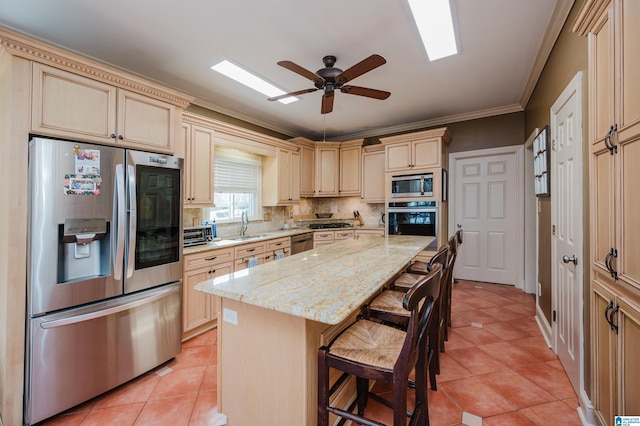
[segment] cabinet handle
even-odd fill
[[[609,323],[610,322],[612,329],[613,330],[618,334],[618,325],[614,323],[614,316],[619,310],[620,306],[618,305],[616,305],[615,309],[612,310],[609,317],[610,319]]]
[[[112,133],[110,136],[113,140],[114,139],[116,138],[116,135]]]
[[[218,257],[216,256],[208,258],[205,258],[206,261],[211,261],[216,259]]]
[[[251,252],[255,251],[255,248],[246,250],[247,252]]]
[[[617,281],[618,279],[618,274],[616,270],[612,267],[611,263],[613,258],[617,258],[618,256],[617,250],[613,248],[612,247],[609,253],[605,259],[605,264],[612,278]]]
[[[609,311],[613,309],[613,301],[611,300],[607,306],[605,310],[604,316],[606,320],[609,324],[611,329],[613,330],[613,325],[609,317]]]
[[[217,271],[214,269],[209,271],[210,274],[213,274]]]
[[[124,138],[122,135],[118,135],[118,139],[121,140],[125,139]]]
[[[279,246],[283,244],[282,242],[280,243],[275,244],[275,246]]]

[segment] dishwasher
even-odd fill
[[[300,234],[291,237],[291,254],[293,255],[305,251],[313,249],[313,232],[306,233]]]

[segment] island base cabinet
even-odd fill
[[[258,307],[222,297],[221,304],[222,321],[218,324],[218,410],[227,416],[229,426],[242,425],[280,426],[285,425],[316,425],[317,389],[317,354],[321,332],[329,327],[328,325]]]

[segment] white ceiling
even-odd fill
[[[195,96],[197,104],[290,135],[321,139],[346,140],[522,110],[574,0],[454,0],[461,54],[432,62],[427,59],[405,0],[326,0],[319,2],[297,0],[117,0],[99,1],[77,0],[1,0],[0,5],[0,24],[152,79]],[[290,60],[313,72],[323,67],[322,57],[329,54],[337,57],[336,67],[344,70],[374,53],[386,57],[386,64],[353,80],[349,84],[390,91],[392,96],[383,101],[336,92],[333,113],[320,115],[321,91],[302,95],[300,101],[286,105],[266,100],[266,96],[231,81],[208,68],[224,57],[249,69],[289,92],[313,87],[312,82],[276,64],[281,60]]]

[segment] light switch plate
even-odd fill
[[[238,324],[238,318],[237,311],[232,310],[224,308],[223,311],[223,321],[229,323],[236,325]]]

